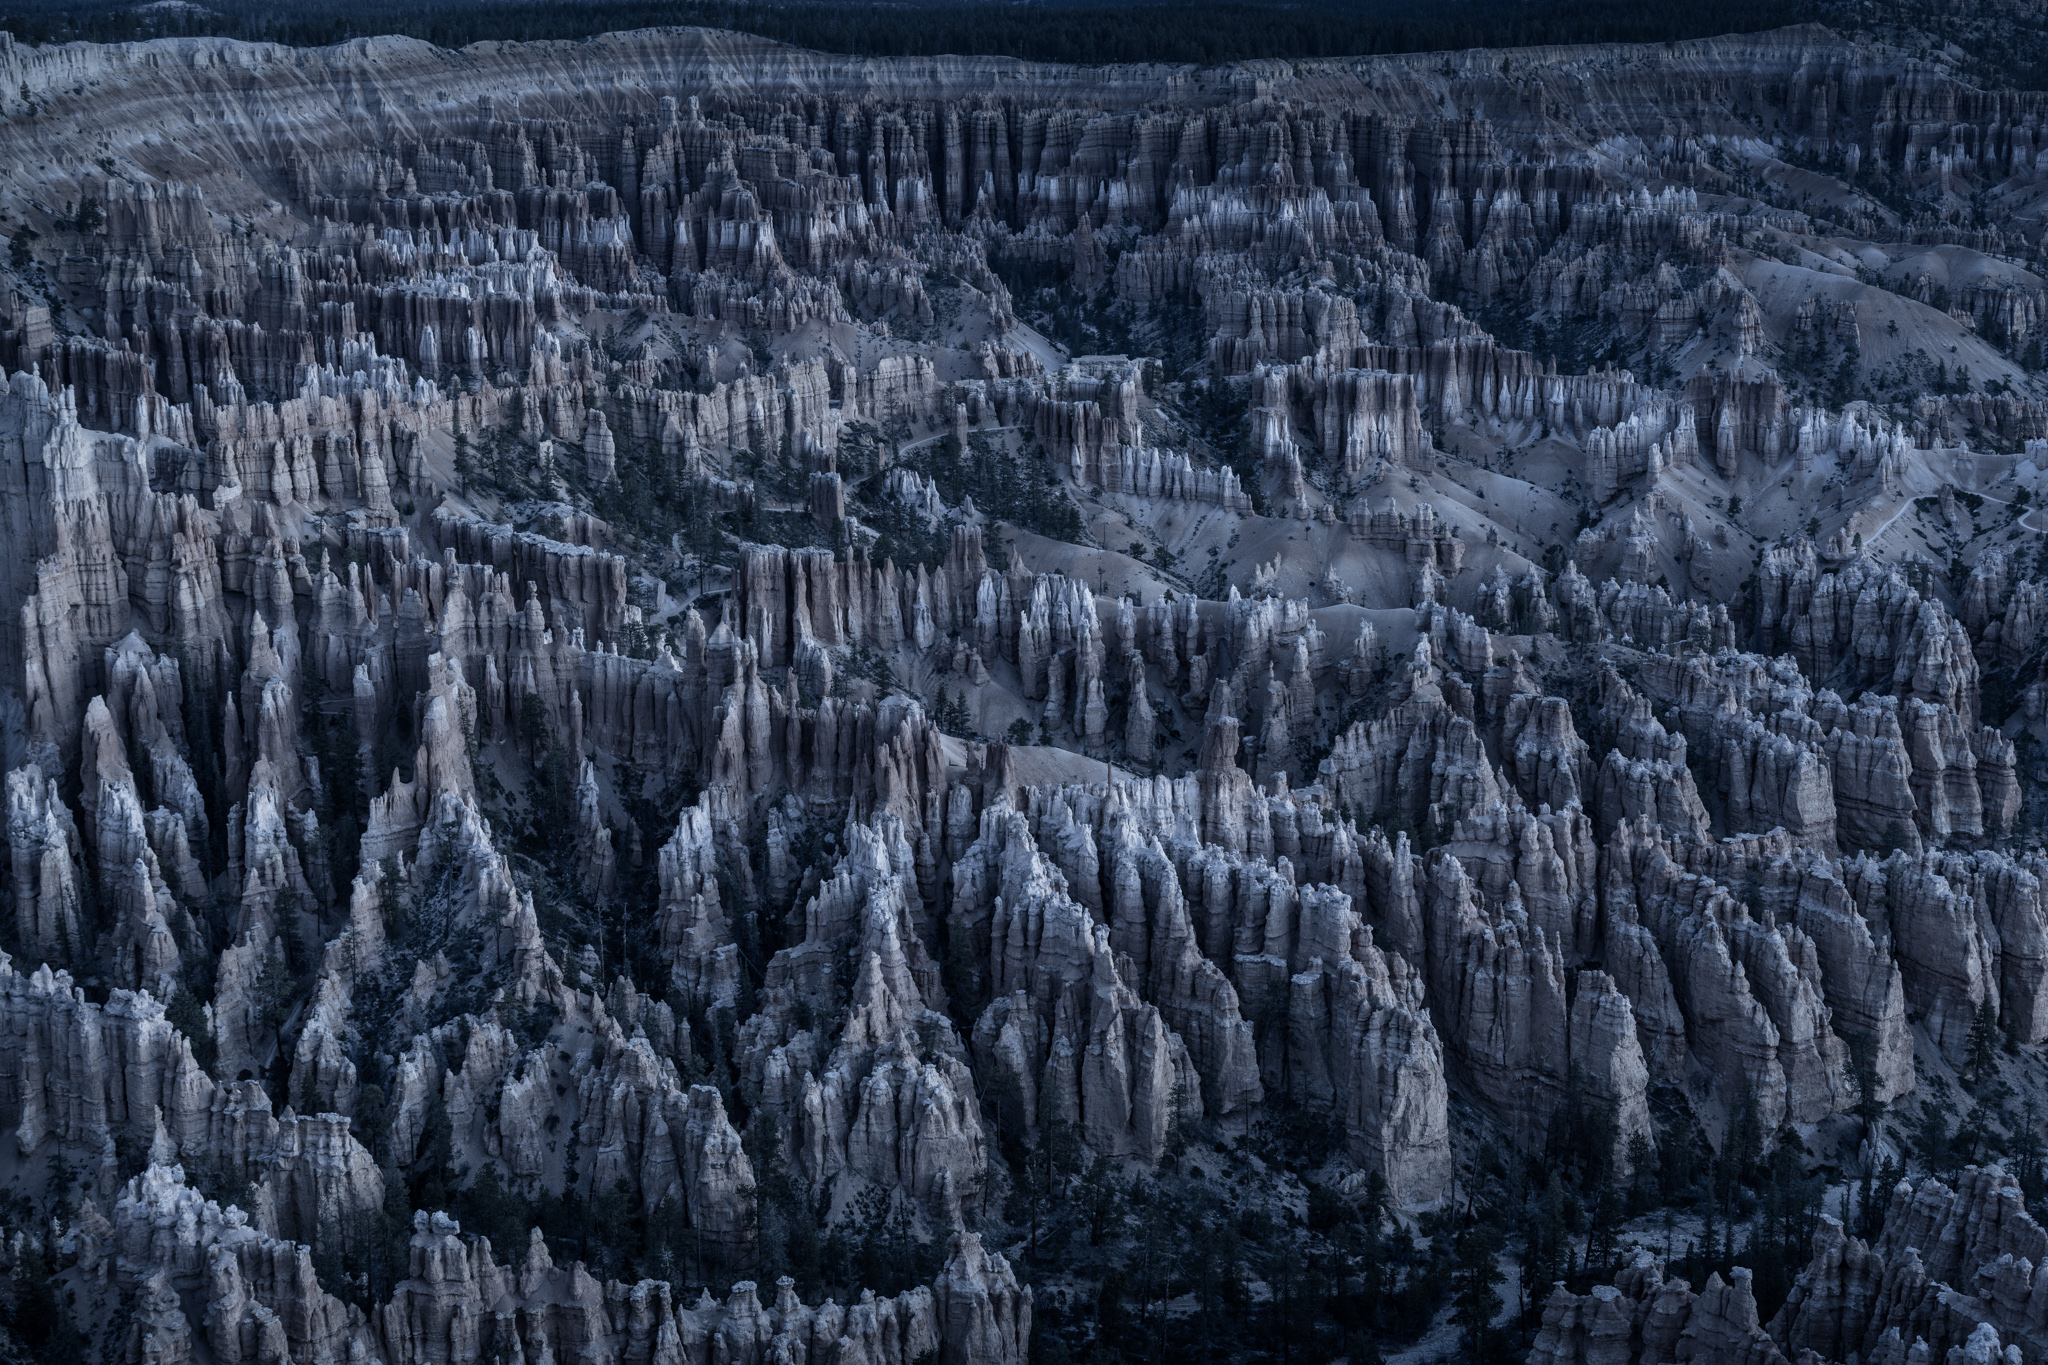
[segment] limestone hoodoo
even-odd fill
[[[1,48],[0,215],[0,545],[0,1132],[0,1340],[32,1359],[324,1361],[1023,1365],[1029,1359],[1350,1357],[1429,1346],[1538,1361],[2035,1362],[2044,1349],[2038,1122],[2048,1021],[2043,481],[2042,96],[1999,88],[1949,39],[1899,47],[1810,27],[1706,40],[1179,68],[841,57],[687,28],[449,49],[388,37],[305,50],[208,38]]]

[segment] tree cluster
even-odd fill
[[[13,0],[0,24],[26,42],[125,41],[148,37],[214,35],[315,47],[378,34],[406,34],[452,48],[484,40],[574,40],[610,31],[681,24],[738,30],[817,50],[874,55],[995,55],[1084,64],[1123,62],[1215,63],[1262,58],[1324,57],[1570,43],[1652,42],[1763,30],[1849,11],[1845,0],[1710,0],[1686,6],[1630,4],[1623,0],[1470,0],[1423,9],[1391,0],[1312,0],[1297,5],[1241,0],[1095,5],[1073,0],[1023,7],[983,0],[958,5],[922,0],[848,5],[826,0],[596,0],[571,6],[536,0],[452,0],[412,6],[393,0],[311,0],[285,7],[248,0],[214,0],[208,7],[133,7],[120,0]]]

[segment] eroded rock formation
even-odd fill
[[[962,60],[855,62],[689,29],[448,52],[383,38],[306,53],[212,42],[0,49],[2,200],[32,230],[0,284],[0,744],[7,802],[0,965],[0,1124],[14,1143],[5,1266],[36,1253],[111,1306],[96,1344],[121,1360],[1021,1365],[1030,1356],[1041,1215],[1081,1179],[1217,1195],[1285,1128],[1327,1136],[1310,1169],[1260,1154],[1258,1194],[1319,1219],[1466,1213],[1475,1163],[1588,1162],[1622,1186],[1681,1118],[1710,1153],[1744,1132],[1825,1174],[1897,1157],[1882,1116],[2048,1044],[2048,937],[2034,744],[2048,738],[2040,557],[2031,543],[2048,404],[2026,364],[2048,319],[2033,198],[2048,107],[1883,48],[1808,29],[1630,50],[1599,69],[1578,49],[1139,74]],[[1545,1290],[1534,1360],[2036,1360],[2041,1236],[2007,1177],[1990,1169],[1898,1189],[1871,1245],[1823,1222],[1809,1266],[1768,1325],[1746,1267],[1690,1285],[1645,1252],[1588,1294]],[[83,173],[62,132],[87,114],[110,134]],[[1072,355],[1110,319],[1135,354]],[[175,153],[142,130],[199,106]],[[1772,189],[1796,172],[1828,217]],[[1893,336],[1946,347],[1937,373]]]

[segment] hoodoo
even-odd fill
[[[2048,491],[2048,94],[2003,88],[1960,47],[1809,27],[1685,41],[1189,66],[841,56],[700,28],[448,48],[390,36],[309,49],[208,36],[101,45],[0,40],[0,450],[0,1358],[226,1365],[1022,1365],[1077,1360],[1349,1359],[2036,1365],[2048,1351],[2048,1067],[2048,555],[2036,509]]]

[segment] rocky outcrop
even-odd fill
[[[2024,1210],[2013,1179],[2001,1170],[1971,1167],[1953,1190],[1939,1181],[1901,1182],[1891,1194],[1882,1235],[1872,1244],[1846,1234],[1840,1220],[1823,1216],[1813,1238],[1812,1255],[1768,1329],[1759,1324],[1749,1270],[1737,1267],[1726,1284],[1715,1274],[1697,1296],[1683,1280],[1666,1279],[1651,1253],[1644,1251],[1609,1284],[1580,1297],[1558,1285],[1547,1300],[1531,1359],[1549,1362],[1606,1360],[1651,1361],[1684,1357],[1776,1361],[1801,1358],[1824,1360],[1984,1359],[2028,1358],[2042,1347],[2041,1315],[2029,1306],[2044,1234]]]
[[[1645,1362],[1684,1358],[1753,1362],[1757,1365],[1782,1365],[1788,1358],[1760,1325],[1750,1269],[1736,1266],[1726,1281],[1716,1272],[1696,1294],[1684,1279],[1667,1279],[1651,1254],[1642,1251],[1611,1285],[1596,1285],[1588,1295],[1573,1295],[1560,1282],[1544,1303],[1541,1325],[1529,1356],[1544,1365],[1599,1361]]]
[[[939,1006],[945,1001],[936,968],[917,933],[915,859],[900,821],[885,818],[874,827],[848,826],[849,850],[803,909],[804,938],[771,959],[764,983],[764,1008],[745,1024],[739,1049],[748,1086],[804,1177],[820,1189],[844,1176],[939,1204],[957,1200],[984,1175],[983,1130],[965,1046]]]
[[[1946,1353],[1950,1359],[2005,1359],[2013,1349],[2028,1358],[2048,1344],[2032,1292],[2048,1239],[2026,1211],[2013,1178],[1997,1168],[1966,1170],[1953,1190],[1939,1181],[1901,1182],[1891,1193],[1881,1236],[1873,1244],[1847,1235],[1838,1219],[1824,1218],[1814,1236],[1813,1256],[1770,1326],[1771,1336],[1789,1352],[1813,1351],[1831,1359],[1905,1357],[1906,1353]]]
[[[189,1357],[201,1343],[215,1358],[230,1361],[376,1355],[380,1344],[363,1311],[324,1292],[317,1282],[310,1246],[268,1236],[250,1227],[244,1211],[210,1202],[186,1184],[182,1166],[154,1164],[125,1185],[113,1206],[110,1241],[118,1274],[165,1300],[150,1327],[161,1355]],[[204,1306],[196,1320],[170,1305],[186,1295]]]
[[[1767,1127],[1786,1121],[1810,1123],[1851,1104],[1850,1051],[1835,1033],[1822,988],[1822,970],[1817,946],[1798,925],[1758,917],[1709,870],[1687,870],[1665,848],[1641,822],[1610,845],[1603,860],[1602,911],[1608,923],[1609,963],[1629,963],[1614,975],[1637,1009],[1639,1028],[1647,1015],[1661,1029],[1681,1021],[1690,1048],[1729,1110],[1751,1102]]]
[[[832,1362],[907,1365],[920,1358],[1007,1365],[1023,1360],[1030,1329],[1032,1293],[971,1234],[960,1234],[936,1283],[894,1298],[805,1305],[785,1277],[772,1304],[763,1304],[752,1281],[738,1281],[728,1299],[681,1306],[666,1281],[598,1282],[580,1262],[557,1267],[537,1230],[515,1263],[500,1264],[488,1240],[462,1236],[460,1225],[443,1213],[419,1212],[414,1218],[406,1277],[371,1315],[321,1292],[315,1281],[310,1247],[258,1233],[237,1208],[223,1209],[189,1188],[176,1165],[153,1165],[125,1187],[113,1208],[109,1241],[119,1276],[146,1292],[151,1310],[141,1329],[160,1359],[188,1356],[201,1345],[217,1360],[362,1359],[478,1365],[504,1351],[575,1350],[593,1360],[651,1359],[676,1365],[713,1359],[764,1358],[790,1353]],[[185,1296],[204,1309],[180,1307]]]
[[[1158,1007],[1145,1001],[1119,971],[1108,927],[1097,924],[1069,896],[1067,879],[1040,854],[1021,815],[999,806],[983,815],[981,836],[957,865],[951,934],[965,936],[988,965],[974,1036],[984,1067],[1012,1078],[1017,1091],[1017,1117],[1030,1125],[1055,1121],[1072,1125],[1089,1147],[1106,1155],[1159,1159],[1175,1127],[1202,1115],[1204,1083],[1182,1038],[1168,1027]],[[1234,1080],[1223,1076],[1217,1088],[1228,1090]]]
[[[73,1246],[109,1246],[141,1360],[1016,1362],[1036,1350],[1007,1193],[1031,1193],[1017,1153],[1073,1152],[1123,1183],[1293,1113],[1331,1136],[1317,1181],[1408,1215],[1462,1199],[1454,1171],[1475,1149],[1534,1156],[1599,1112],[1628,1164],[1658,1096],[1719,1144],[1745,1114],[1784,1151],[1847,1161],[1845,1112],[1903,1101],[1998,1032],[2020,1050],[2048,1043],[2048,929],[2030,837],[2031,730],[2048,714],[2029,541],[2048,409],[2006,370],[2040,344],[2023,189],[2043,165],[2043,103],[1814,28],[1603,53],[1572,49],[1134,72],[969,60],[841,59],[698,30],[446,51],[380,38],[309,52],[201,40],[0,50],[19,284],[0,288],[0,744],[7,805],[0,1101],[25,1199],[82,1171]],[[2031,1233],[1999,1177],[1902,1196],[1875,1248],[1831,1231],[1772,1334],[1740,1273],[1693,1288],[1640,1259],[1590,1295],[1549,1294],[1538,1359],[1908,1359],[2038,1353]],[[883,1217],[945,1266],[927,1287],[806,1305],[794,1280],[683,1305],[677,1285],[774,1261],[782,1223]],[[439,1203],[588,1219],[608,1251],[636,1219],[691,1248],[675,1282],[604,1283],[548,1233],[494,1251]],[[1862,339],[1885,294],[1946,356],[1911,410],[1872,405]],[[1904,227],[1844,197],[1825,222],[1766,194],[1773,155],[1933,207]],[[406,1267],[373,1287],[355,1264],[411,1226]],[[1131,356],[1067,355],[1081,335],[1127,337]],[[78,128],[103,136],[80,179]]]
[[[59,798],[57,784],[29,766],[7,774],[7,812],[16,941],[44,959],[67,963],[74,949],[85,947],[85,928],[80,919],[82,892],[80,887],[82,848],[73,815]]]

